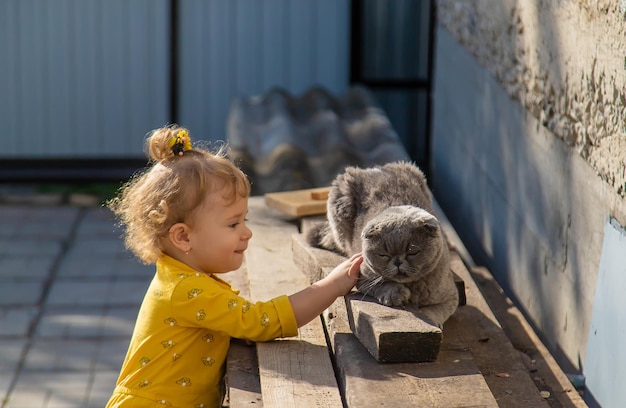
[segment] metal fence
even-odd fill
[[[133,160],[131,167],[143,160],[143,136],[151,129],[173,122],[189,127],[196,138],[211,140],[226,138],[226,122],[231,103],[237,98],[262,94],[277,86],[297,95],[315,86],[323,87],[333,94],[342,95],[352,83],[361,83],[372,88],[414,158],[421,158],[427,150],[421,141],[427,140],[428,97],[430,78],[429,15],[432,1],[402,0],[391,2],[380,0],[66,0],[1,0],[0,8],[0,106],[0,180],[13,179],[26,169],[33,179],[57,173],[45,170],[58,167],[60,174],[68,168],[70,178],[88,164],[97,168],[86,176],[97,177],[99,167],[120,168],[120,161]]]

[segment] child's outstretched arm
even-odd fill
[[[324,278],[316,282],[307,288],[289,297],[296,319],[298,327],[301,327],[309,322],[318,316],[340,296],[347,294],[355,285],[359,276],[362,259],[361,253],[354,255],[349,259],[341,263],[328,275]]]

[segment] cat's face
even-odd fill
[[[442,242],[439,224],[436,218],[426,211],[417,207],[407,206],[400,206],[389,208],[370,221],[363,230],[362,239],[362,248],[365,267],[361,269],[364,277],[370,279],[382,278],[387,281],[406,283],[415,281],[430,272],[441,255],[442,249]]]

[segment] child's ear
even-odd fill
[[[168,237],[171,243],[177,248],[183,252],[189,252],[191,249],[191,244],[189,238],[189,227],[184,223],[177,223],[170,228]]]

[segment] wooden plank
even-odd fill
[[[321,319],[316,319],[300,329],[298,337],[257,344],[257,349],[263,406],[267,408],[288,406],[299,407],[342,406],[341,398],[329,354]],[[308,286],[309,281],[293,262],[291,253],[290,236],[297,232],[297,226],[289,221],[285,215],[266,207],[262,197],[252,197],[249,206],[248,223],[254,234],[245,256],[252,300],[266,300],[282,294],[291,294]]]
[[[233,408],[248,407],[252,405],[259,408],[263,408],[261,393],[259,370],[255,344],[248,344],[242,340],[232,339],[227,359],[226,373],[227,399],[224,405]],[[235,288],[240,290],[240,295],[246,298],[250,297],[246,265],[244,260],[242,266],[237,270],[224,275],[223,278],[227,281]]]
[[[411,364],[378,365],[349,329],[346,306],[333,305],[333,310],[327,313],[329,334],[333,345],[340,384],[347,400],[356,406],[368,404],[376,405],[377,394],[389,397],[389,395],[400,396],[403,400],[398,406],[440,406],[438,401],[423,400],[424,394],[437,395],[446,394],[444,406],[456,407],[470,406],[547,407],[549,403],[540,395],[540,390],[534,383],[531,371],[524,365],[519,352],[513,348],[508,338],[487,304],[457,252],[451,250],[451,269],[464,282],[467,305],[459,308],[444,325],[442,346],[436,363],[417,364],[422,371],[414,372]],[[476,371],[472,374],[455,374],[455,361],[466,361],[468,358]],[[402,385],[403,389],[395,387],[406,374],[420,378],[415,383]],[[421,390],[419,397],[405,392],[411,387]],[[450,352],[459,353],[468,353],[466,357],[449,358]],[[442,383],[424,383],[424,378],[438,378]],[[443,214],[437,214],[446,229],[449,225]],[[388,372],[405,365],[409,366],[397,372]],[[460,380],[451,390],[445,386]],[[376,383],[390,378],[394,379],[383,384]],[[465,393],[467,389],[477,390],[476,393]],[[317,262],[316,267],[324,267],[322,262]],[[358,353],[367,353],[367,358]],[[299,240],[292,239],[292,245]]]
[[[270,193],[265,194],[265,201],[267,206],[292,216],[301,216],[325,214],[329,187],[323,187],[321,188],[299,190],[282,192]]]
[[[323,314],[335,359],[341,391],[348,407],[377,406],[387,405],[391,398],[394,406],[463,407],[497,407],[498,405],[466,345],[446,341],[447,332],[444,325],[444,339],[436,363],[410,363],[380,364],[354,335],[349,323],[350,319],[345,302],[340,299]],[[308,247],[301,234],[293,234],[292,245],[296,262],[310,276],[323,276],[344,258],[325,250]],[[304,224],[317,221],[304,219],[302,231],[309,227]],[[376,326],[377,322],[369,322],[370,326]],[[396,313],[397,309],[385,308]]]
[[[353,335],[349,327],[345,303],[340,298],[324,314],[336,362],[341,389],[345,397],[347,407],[359,407],[382,406],[446,408],[477,407],[494,408],[499,406],[491,393],[470,352],[465,347],[456,347],[444,341],[444,346],[436,363],[413,363],[381,364],[376,361]]]
[[[447,237],[463,261],[459,260],[461,264],[468,264],[472,268],[468,271],[476,284],[472,286],[471,291],[478,291],[496,320],[501,323],[501,327],[511,345],[506,348],[512,347],[516,350],[525,367],[527,375],[531,378],[538,390],[551,393],[546,401],[551,407],[577,408],[588,407],[585,403],[528,322],[523,314],[506,295],[493,276],[487,269],[475,266],[468,251],[445,215],[435,201],[435,211],[442,225]],[[490,378],[490,384],[496,395],[501,395],[505,384],[498,388],[497,378]],[[489,368],[489,362],[484,360],[483,356],[477,352],[477,357],[481,359],[481,364],[485,370],[496,371],[498,367]],[[508,390],[507,396],[524,391]],[[493,343],[490,339],[486,344]]]
[[[378,362],[387,363],[431,362],[436,361],[440,350],[443,334],[440,328],[422,319],[417,313],[417,308],[400,309],[382,305],[373,298],[355,292],[345,297],[349,325],[352,331],[361,343]]]
[[[227,373],[226,377],[227,387],[227,407],[232,408],[247,407],[251,406],[262,408],[263,406],[256,348],[254,344],[247,345],[243,341],[232,339],[230,347],[227,362]]]
[[[528,369],[524,366],[519,352],[513,348],[508,338],[487,304],[468,271],[457,253],[453,250],[451,267],[464,280],[466,287],[467,305],[459,308],[450,318],[444,327],[444,334],[450,341],[468,349],[472,354],[490,389],[500,406],[515,408],[537,407],[536,408],[549,406],[534,383]]]

